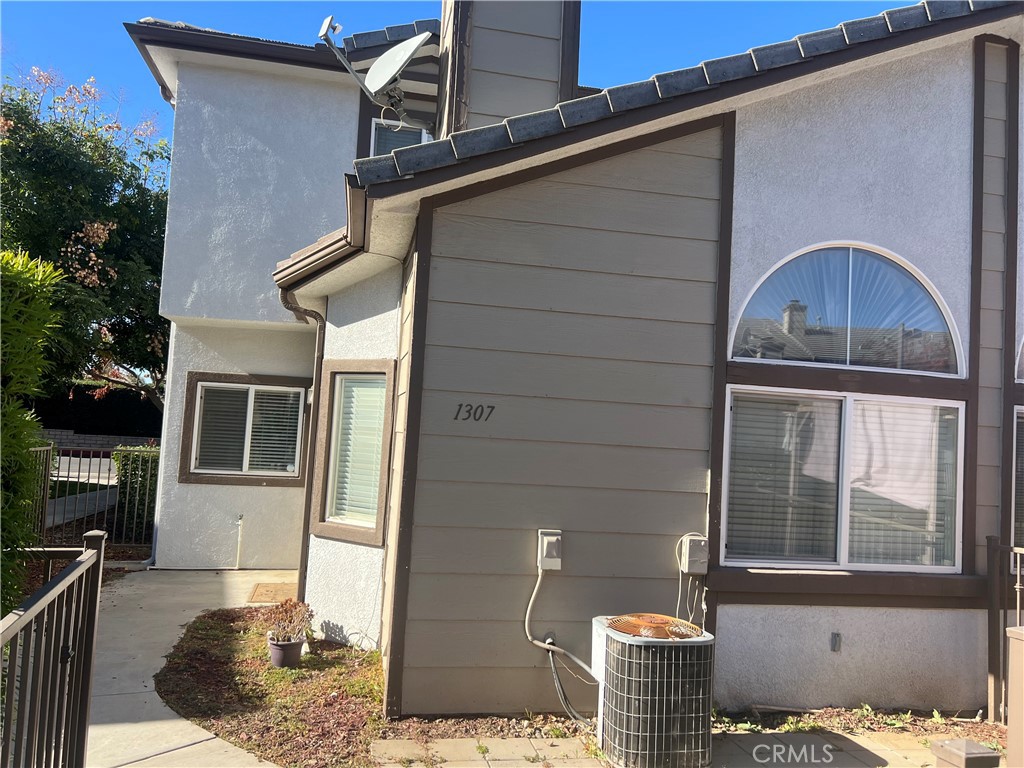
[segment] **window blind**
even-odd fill
[[[392,127],[375,121],[374,126],[375,136],[374,155],[380,155],[389,154],[396,149],[422,144],[422,131],[418,129],[403,127],[396,130]]]
[[[242,471],[249,396],[248,389],[206,386],[201,389],[200,414],[195,465],[196,469]]]
[[[386,380],[383,375],[347,376],[338,376],[334,401],[334,442],[330,488],[332,492],[328,502],[327,519],[372,526],[376,523],[379,499],[386,395]]]
[[[838,505],[838,469],[841,405],[839,401],[804,398],[770,399],[737,395],[733,400],[728,501],[727,556],[734,559],[749,558],[768,560],[836,561]]]
[[[850,515],[849,558],[851,562],[951,566],[955,564],[955,535],[956,531],[958,411],[950,407],[866,401],[854,403],[850,460]]]
[[[267,471],[294,472],[296,467],[296,456],[299,437],[298,430],[302,405],[301,393],[297,391],[257,389],[254,394],[248,470],[253,471]]]

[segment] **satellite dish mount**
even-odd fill
[[[344,53],[333,41],[330,33],[339,34],[342,30],[341,25],[335,23],[332,16],[328,16],[324,21],[318,36],[329,48],[371,101],[382,108],[381,116],[389,110],[395,113],[398,120],[404,125],[433,132],[434,127],[426,122],[409,117],[406,113],[400,75],[413,59],[430,36],[431,32],[425,32],[402,42],[389,49],[376,60],[364,78],[356,73]]]

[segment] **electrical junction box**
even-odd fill
[[[562,531],[554,529],[538,529],[538,538],[537,563],[539,570],[561,570],[562,552]]]
[[[693,533],[684,535],[681,556],[681,571],[686,574],[692,576],[706,575],[708,571],[709,551],[708,538],[702,535]]]

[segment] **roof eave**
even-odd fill
[[[322,237],[312,244],[292,254],[289,258],[278,263],[272,277],[279,288],[291,291],[299,289],[344,263],[350,261],[365,251],[366,200],[363,189],[354,186],[354,176],[346,175],[346,207],[349,218],[348,225]]]

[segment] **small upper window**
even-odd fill
[[[827,365],[842,365],[955,374],[958,370],[954,338],[942,309],[927,288],[905,268],[882,255],[859,248],[842,246],[814,250],[787,261],[768,276],[748,300],[735,332],[733,358],[769,359]]]
[[[393,150],[425,143],[431,138],[427,132],[418,128],[412,128],[397,122],[374,119],[371,142],[371,156],[390,154]]]

